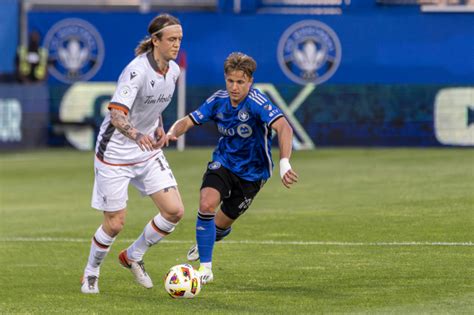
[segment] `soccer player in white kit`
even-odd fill
[[[166,140],[161,115],[171,101],[180,71],[179,67],[174,61],[179,51],[183,34],[179,20],[169,14],[163,14],[153,18],[148,27],[149,37],[142,41],[135,50],[137,56],[125,68],[120,75],[116,89],[109,105],[109,110],[101,126],[96,145],[95,170],[95,179],[92,198],[92,207],[103,212],[103,221],[93,236],[88,261],[83,274],[81,290],[84,293],[99,293],[98,282],[101,265],[116,237],[123,228],[127,210],[128,187],[131,182],[143,195],[149,195],[160,212],[145,226],[142,234],[126,249],[119,254],[119,262],[126,268],[130,269],[137,282],[145,288],[153,287],[152,280],[144,269],[143,257],[148,249],[174,230],[184,213],[184,207],[177,187],[177,183],[161,149]]]

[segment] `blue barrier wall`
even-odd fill
[[[375,85],[323,85],[309,91],[307,87],[256,84],[265,94],[284,111],[295,132],[295,140],[303,146],[459,146],[474,146],[474,88],[466,87],[462,88],[431,85],[422,86],[400,85],[381,86]],[[65,138],[61,136],[54,138],[54,144],[70,143],[82,149],[92,149],[93,144],[109,100],[113,94],[115,86],[114,82],[105,83],[86,82],[76,84],[68,88],[57,86],[51,88],[53,120],[71,123],[85,123],[82,127],[74,126],[69,130],[65,128]],[[187,145],[215,145],[219,136],[213,123],[208,123],[189,132],[186,137]],[[190,112],[199,106],[203,101],[219,87],[188,87],[187,94],[188,105],[186,111]],[[176,97],[163,114],[166,130],[176,119]],[[299,106],[293,105],[297,98],[300,102]]]
[[[48,87],[45,85],[37,85],[27,86],[16,84],[9,85],[5,84],[0,84],[0,149],[19,149],[45,147],[48,142],[48,130],[50,115],[50,101]]]
[[[259,64],[254,80],[277,105],[283,108],[295,130],[296,147],[352,145],[376,146],[474,146],[474,57],[474,14],[421,14],[416,7],[405,8],[369,7],[366,0],[362,6],[352,6],[340,16],[316,16],[192,13],[177,13],[183,24],[184,32],[183,49],[187,55],[187,113],[197,107],[215,90],[223,87],[223,61],[230,52],[238,50],[253,55]],[[121,13],[55,13],[33,12],[29,14],[29,25],[46,35],[44,42],[57,66],[50,70],[52,116],[53,122],[84,123],[83,127],[62,129],[65,137],[54,137],[52,143],[59,144],[70,143],[83,149],[91,148],[107,101],[113,92],[114,84],[122,69],[133,57],[133,51],[138,42],[145,37],[148,23],[155,14]],[[297,73],[296,55],[285,55],[299,38],[316,36],[334,50],[315,75],[309,71],[300,73],[318,78],[332,72],[323,83],[312,86],[297,82],[288,73]],[[58,52],[74,57],[81,56],[78,51],[67,45],[68,40],[80,38],[89,56],[81,69],[74,72],[61,62]],[[210,125],[195,130],[187,136],[190,145],[213,145],[217,137],[215,128]],[[175,101],[165,113],[166,125],[170,125],[176,117]],[[60,80],[69,84],[81,81],[91,81],[82,86],[57,85]],[[299,94],[304,95],[297,106],[290,106]],[[303,55],[309,56],[302,47],[298,48]],[[310,59],[317,60],[314,50]],[[310,62],[301,67],[312,66]]]
[[[14,62],[18,41],[19,11],[18,0],[2,0],[0,3],[0,49],[1,53],[0,64],[0,73],[10,73],[14,72]]]
[[[398,84],[405,83],[434,84],[474,84],[474,14],[422,14],[414,10],[387,9],[382,7],[376,10],[352,10],[339,16],[240,15],[203,13],[183,13],[175,14],[181,19],[184,29],[184,40],[182,46],[188,57],[188,84],[195,85],[221,84],[222,80],[222,62],[230,52],[240,50],[254,56],[258,63],[256,81],[283,84],[292,83],[282,71],[277,60],[278,44],[284,32],[293,24],[303,20],[316,20],[322,22],[334,31],[341,43],[342,56],[339,68],[327,82],[339,84],[368,83]],[[30,27],[40,29],[44,35],[59,21],[73,17],[85,20],[97,30],[104,43],[104,61],[97,73],[91,79],[95,81],[111,81],[116,80],[122,68],[132,59],[135,46],[146,34],[147,24],[155,14],[121,13],[50,13],[34,12],[29,15]]]

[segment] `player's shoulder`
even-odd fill
[[[175,61],[171,60],[169,62],[169,67],[168,71],[166,75],[167,77],[170,76],[172,77],[175,83],[176,83],[180,75],[181,71],[180,67],[179,66]]]
[[[229,96],[228,92],[225,90],[218,90],[209,97],[205,102],[209,104],[221,101],[227,99]]]
[[[126,65],[121,74],[120,81],[133,81],[137,82],[144,76],[146,69],[146,65],[144,61],[146,61],[146,56],[144,59],[144,54],[137,56]]]
[[[128,70],[132,69],[136,71],[143,72],[146,68],[148,60],[147,61],[146,54],[142,54],[137,56],[129,62],[129,64],[124,68],[127,70]]]
[[[266,104],[270,103],[270,102],[266,95],[264,94],[259,90],[255,88],[251,88],[248,95],[248,98],[251,104],[256,104],[254,105],[262,106]]]
[[[170,60],[169,63],[169,71],[172,71],[173,73],[177,73],[179,74],[181,70],[180,69],[179,65],[173,60]]]

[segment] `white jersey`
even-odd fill
[[[113,108],[121,110],[128,114],[130,123],[143,134],[155,137],[154,133],[160,122],[161,114],[171,102],[177,80],[180,74],[179,66],[173,61],[169,61],[169,68],[166,74],[161,73],[151,52],[138,56],[127,65],[121,74],[114,94],[109,105],[109,109]],[[111,123],[110,113],[108,111],[101,126],[96,145],[96,155],[98,159],[108,164],[117,165],[128,165],[143,162],[155,156],[159,151],[142,151],[136,143],[119,132]]]

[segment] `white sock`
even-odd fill
[[[199,264],[201,265],[199,266],[207,267],[205,268],[212,269],[212,262],[204,262]]]
[[[152,246],[156,244],[165,236],[172,232],[175,228],[176,224],[169,221],[162,217],[161,214],[158,214],[146,225],[143,232],[135,242],[128,247],[127,252],[127,256],[129,260],[136,261],[141,261],[144,255],[148,249]]]
[[[91,245],[90,252],[87,265],[84,271],[84,276],[94,275],[98,277],[100,272],[100,266],[109,251],[111,246],[115,239],[106,234],[101,225],[97,230],[94,235],[92,239]]]

